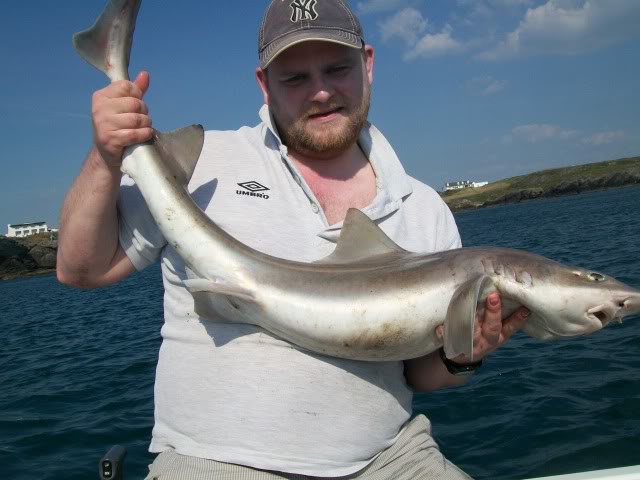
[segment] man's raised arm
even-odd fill
[[[150,140],[153,133],[147,107],[142,99],[149,85],[149,73],[141,72],[134,82],[122,81],[114,82],[105,88],[94,93],[92,101],[92,115],[94,138],[94,145],[79,174],[66,196],[62,207],[57,260],[57,278],[62,283],[79,288],[94,288],[115,283],[136,270],[119,244],[117,202],[121,177],[120,166],[124,147]]]

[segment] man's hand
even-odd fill
[[[462,364],[476,362],[506,342],[514,333],[525,325],[529,312],[525,307],[517,310],[508,318],[502,321],[502,311],[500,297],[496,292],[487,297],[484,314],[476,313],[473,347],[473,360],[461,355],[451,359],[457,363]],[[449,373],[436,351],[422,357],[405,361],[405,375],[408,385],[415,391],[427,392],[450,386],[460,385],[466,381],[468,377],[455,376]],[[444,326],[438,326],[435,333],[443,340]]]
[[[92,101],[92,115],[95,145],[106,166],[113,168],[119,167],[121,162],[124,148],[131,145],[147,141],[152,137],[153,132],[147,106],[142,99],[149,86],[149,73],[141,72],[133,82],[127,81],[117,81],[94,93]]]
[[[481,319],[480,313],[476,314],[475,326],[473,344],[473,360],[463,355],[450,359],[453,361],[460,364],[475,362],[480,360],[503,344],[517,331],[523,328],[529,315],[529,311],[523,307],[520,308],[507,318],[502,321],[502,307],[500,297],[498,293],[491,293],[486,300],[484,314]],[[438,326],[438,335],[442,338],[444,331],[444,326]]]

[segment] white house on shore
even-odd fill
[[[442,191],[446,191],[455,190],[469,188],[478,188],[483,186],[488,185],[488,182],[473,182],[466,180],[462,180],[464,181],[448,182],[446,183]]]
[[[8,230],[7,237],[24,237],[35,234],[39,233],[43,233],[57,230],[51,229],[47,226],[46,222],[34,222],[36,223],[12,224],[8,224]]]

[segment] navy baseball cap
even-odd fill
[[[259,33],[259,53],[260,67],[264,69],[272,62],[275,57],[291,46],[306,41],[316,40],[332,42],[355,48],[361,48],[364,44],[362,28],[359,21],[344,0],[272,0],[263,18]]]

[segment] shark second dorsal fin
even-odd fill
[[[166,166],[170,169],[176,179],[181,185],[186,186],[190,180],[202,150],[204,139],[204,128],[200,125],[193,125],[170,132],[166,133],[155,132],[154,140],[157,148],[162,156]]]
[[[343,223],[342,230],[335,249],[330,255],[315,263],[349,263],[375,256],[390,253],[401,253],[406,251],[399,246],[384,233],[366,214],[355,208],[348,209],[348,211],[345,219]]]

